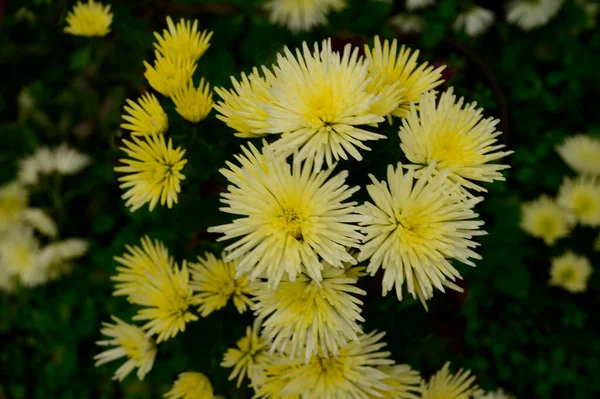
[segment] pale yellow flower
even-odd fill
[[[74,264],[74,260],[82,257],[86,254],[89,248],[89,244],[86,240],[78,238],[71,238],[53,242],[43,247],[40,253],[41,262],[45,265],[49,281],[50,280],[55,279],[66,273],[70,272]]]
[[[248,278],[245,274],[235,278],[235,272],[237,261],[224,262],[223,259],[217,259],[213,254],[206,252],[204,258],[198,256],[198,263],[190,263],[190,272],[192,280],[190,286],[194,292],[194,299],[196,303],[200,304],[199,311],[204,318],[214,311],[224,307],[231,298],[239,313],[243,313],[254,303],[251,297],[252,289]]]
[[[24,223],[32,227],[37,231],[42,234],[49,237],[54,238],[58,233],[58,228],[55,223],[50,216],[41,209],[37,208],[28,208],[23,211],[22,217]]]
[[[568,138],[557,148],[557,151],[565,162],[575,171],[583,174],[600,175],[600,139],[583,134],[579,134]]]
[[[163,396],[167,399],[214,399],[213,389],[209,379],[204,374],[197,372],[185,372],[179,374],[178,378],[174,383],[170,391]]]
[[[506,18],[508,22],[516,25],[525,30],[531,30],[547,24],[550,20],[556,16],[563,4],[563,0],[513,0],[507,4],[507,14]]]
[[[91,0],[86,3],[78,2],[71,11],[67,14],[66,21],[68,26],[64,28],[64,32],[69,34],[81,36],[106,36],[110,31],[110,26],[114,15],[110,11],[110,5],[103,6],[102,3]]]
[[[575,217],[572,212],[559,205],[552,199],[544,195],[532,202],[524,203],[521,208],[521,221],[520,225],[523,230],[535,237],[542,238],[547,245],[552,245],[559,239],[568,236],[575,224]]]
[[[41,262],[40,253],[40,246],[38,240],[34,237],[31,229],[20,226],[16,226],[11,231],[3,235],[0,241],[0,267],[4,268],[9,276],[16,276],[18,281],[25,286],[32,287],[40,285],[44,283],[48,280],[45,264]]]
[[[23,186],[16,182],[13,182],[0,187],[0,233],[16,228],[20,224],[28,204],[29,196],[27,191]]]
[[[162,36],[158,33],[154,31],[154,35],[158,43],[153,43],[159,53],[166,57],[174,60],[179,59],[189,60],[193,63],[197,62],[210,46],[209,42],[213,33],[205,31],[201,32],[198,29],[198,20],[193,21],[182,19],[175,25],[169,15],[166,19],[168,30],[163,30]]]
[[[500,120],[489,118],[483,120],[482,109],[476,109],[476,103],[463,105],[463,97],[457,100],[452,88],[442,94],[438,101],[434,92],[427,92],[421,96],[418,109],[413,103],[409,113],[403,121],[399,132],[401,147],[409,161],[417,165],[416,168],[423,168],[434,164],[438,171],[448,170],[450,179],[467,188],[479,191],[488,191],[473,181],[486,182],[505,180],[500,171],[510,166],[489,163],[511,154],[513,151],[498,151],[505,146],[497,143],[498,137],[501,133],[494,128]]]
[[[144,65],[146,69],[144,75],[152,87],[158,92],[165,96],[170,96],[185,87],[191,79],[196,69],[196,64],[189,59],[178,58],[172,59],[173,58],[163,57],[160,53],[155,52],[156,58],[154,62],[154,66],[150,65],[148,62],[144,61]]]
[[[152,368],[156,354],[156,346],[154,340],[146,336],[142,329],[134,325],[126,323],[116,317],[111,316],[115,324],[103,323],[103,327],[100,332],[110,339],[95,342],[100,346],[115,346],[93,357],[96,361],[95,366],[101,365],[123,357],[127,358],[126,362],[121,365],[117,370],[113,378],[121,381],[135,369],[138,368],[137,373],[138,379],[142,380],[145,376]]]
[[[570,251],[562,255],[552,259],[552,265],[550,269],[550,276],[549,285],[559,286],[572,293],[578,293],[586,291],[587,287],[587,282],[593,271],[590,261],[586,257],[577,255]]]
[[[421,378],[419,372],[414,370],[408,365],[383,366],[378,367],[379,370],[384,372],[388,376],[382,381],[386,384],[391,387],[391,390],[380,392],[382,399],[417,399],[421,396],[417,394],[420,392],[419,384],[421,383]]]
[[[450,363],[446,362],[442,368],[434,375],[430,379],[426,385],[423,381],[421,386],[422,394],[421,399],[468,399],[474,396],[477,396],[483,393],[475,383],[475,376],[472,376],[470,371],[461,369],[454,375],[449,372]]]
[[[271,23],[282,25],[286,27],[293,32],[308,31],[312,28],[319,25],[325,25],[327,22],[327,16],[332,11],[340,11],[346,7],[348,0],[267,0],[265,6]]]
[[[572,211],[579,222],[583,225],[595,227],[600,225],[600,177],[580,176],[574,179],[566,178],[560,188],[557,200],[558,204]]]
[[[121,128],[131,130],[133,135],[147,135],[162,134],[166,132],[168,128],[168,118],[156,97],[152,94],[146,93],[139,98],[136,103],[127,98],[127,105],[123,106],[126,113],[122,117],[127,123],[121,124]]]
[[[202,77],[198,88],[195,88],[192,81],[178,91],[174,93],[171,97],[176,107],[176,111],[184,118],[190,122],[196,123],[206,118],[213,106],[212,93],[210,86],[207,82],[206,85]]]

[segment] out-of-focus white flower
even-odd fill
[[[419,33],[423,31],[426,25],[425,20],[421,17],[417,15],[411,14],[400,13],[390,18],[389,23],[396,28],[402,33]]]
[[[13,291],[15,287],[15,279],[13,275],[11,275],[2,261],[0,257],[0,291],[4,291],[9,292]]]
[[[547,24],[551,19],[557,15],[563,3],[563,0],[513,0],[507,6],[507,21],[518,26],[524,30],[530,30]]]
[[[91,163],[90,157],[81,153],[74,149],[69,147],[64,142],[58,147],[54,149],[54,165],[56,173],[70,175],[75,174],[81,171]]]
[[[502,389],[498,389],[498,390],[485,393],[483,396],[477,397],[477,399],[516,399],[512,395],[505,393]]]
[[[14,182],[0,187],[0,233],[11,229],[20,224],[24,210],[26,209],[28,201],[28,196],[27,191],[19,184]]]
[[[34,154],[21,160],[19,164],[18,179],[21,183],[29,185],[34,185],[38,183],[39,175],[56,173],[60,174],[71,175],[78,173],[91,163],[90,157],[77,151],[63,142],[61,145],[55,148],[43,147],[39,148]]]
[[[23,218],[24,222],[32,227],[37,231],[47,236],[52,238],[56,236],[58,231],[57,227],[54,221],[42,210],[38,208],[27,208],[23,213]]]
[[[424,8],[432,5],[435,4],[435,0],[406,0],[406,8],[409,10],[413,10],[421,8]]]
[[[45,282],[47,278],[44,265],[40,261],[39,252],[39,244],[30,228],[17,228],[2,236],[0,240],[0,267],[4,268],[9,276],[16,276],[23,285],[31,287],[39,285]]]
[[[55,279],[64,274],[70,271],[73,265],[72,261],[85,255],[89,248],[89,243],[85,240],[77,238],[72,238],[51,243],[45,246],[40,252],[40,262],[45,268],[49,279]]]
[[[464,30],[468,36],[477,36],[487,31],[494,21],[495,17],[493,12],[482,7],[476,6],[471,8],[467,11],[459,14],[453,26],[456,31]]]

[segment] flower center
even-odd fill
[[[557,228],[557,222],[555,218],[550,216],[545,216],[547,217],[542,217],[538,222],[538,228],[540,232],[548,235],[552,235],[556,232]]]
[[[586,193],[581,193],[574,198],[574,209],[577,214],[582,215],[593,213],[596,207],[596,203],[592,197]]]
[[[571,282],[572,282],[575,277],[575,273],[573,269],[569,268],[570,269],[564,269],[559,272],[557,277],[558,281],[562,282],[563,284],[567,284]]]
[[[433,140],[431,150],[427,164],[436,161],[442,166],[447,167],[452,167],[478,163],[476,152],[470,146],[470,141],[472,138],[460,133],[457,129],[449,129],[441,131]]]
[[[302,227],[304,220],[296,209],[284,208],[282,213],[280,217],[281,224],[284,231],[298,241],[303,241]]]

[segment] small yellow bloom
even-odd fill
[[[259,335],[260,319],[256,319],[252,327],[248,326],[246,330],[246,336],[237,341],[237,348],[229,348],[225,354],[221,363],[221,367],[228,368],[234,367],[228,379],[231,380],[238,377],[236,386],[239,387],[246,375],[252,380],[256,380],[256,376],[252,373],[265,367],[269,358],[268,353],[268,343],[263,337]]]
[[[176,111],[184,118],[190,122],[196,123],[206,118],[213,105],[212,95],[212,91],[209,84],[204,82],[202,77],[198,88],[194,88],[193,82],[191,81],[180,90],[174,93],[171,97],[176,107]]]
[[[465,187],[478,191],[488,191],[472,181],[491,182],[498,180],[505,180],[500,171],[509,168],[509,166],[489,163],[511,154],[513,151],[498,151],[505,146],[496,143],[501,132],[494,130],[498,121],[491,118],[483,119],[482,109],[476,109],[476,103],[468,104],[463,107],[463,98],[456,100],[452,87],[441,95],[438,102],[435,93],[431,91],[423,94],[420,99],[418,108],[414,104],[410,106],[410,111],[403,121],[399,132],[401,147],[409,161],[421,168],[434,164],[438,171],[449,170],[449,178]]]
[[[102,334],[111,339],[95,342],[100,346],[114,346],[114,348],[108,349],[93,357],[96,361],[95,366],[99,366],[125,356],[128,360],[118,368],[113,378],[121,381],[137,367],[137,376],[141,381],[152,368],[157,350],[154,340],[146,336],[142,329],[134,325],[126,323],[116,317],[111,316],[115,324],[103,323]]]
[[[138,104],[128,99],[124,109],[129,115],[125,114],[122,117],[127,123],[120,124],[122,128],[131,130],[133,135],[146,135],[161,134],[165,133],[168,128],[168,120],[167,116],[156,97],[153,94],[147,93],[138,98]]]
[[[569,209],[574,213],[578,221],[583,225],[595,227],[600,225],[600,177],[580,176],[574,179],[566,178],[560,188],[557,201],[559,205]]]
[[[534,237],[542,238],[547,245],[552,245],[559,239],[567,236],[571,231],[575,224],[575,217],[571,212],[559,205],[549,197],[542,195],[541,197],[531,202],[522,204],[522,211],[521,228]]]
[[[164,29],[162,37],[158,32],[153,33],[158,42],[153,44],[156,48],[164,57],[172,59],[181,59],[188,60],[194,63],[197,62],[210,46],[209,42],[213,33],[205,31],[200,33],[198,30],[198,20],[190,21],[182,18],[176,26],[170,16],[167,16],[168,31]]]
[[[566,163],[573,169],[578,172],[583,174],[600,175],[600,139],[583,134],[579,134],[568,138],[561,145],[557,147],[557,151]]]
[[[20,283],[28,287],[33,287],[45,283],[48,279],[45,266],[41,261],[40,254],[40,246],[31,229],[20,226],[15,226],[11,231],[3,235],[0,241],[0,268],[5,269],[8,275],[15,276]]]
[[[64,32],[69,34],[81,36],[106,36],[110,31],[110,26],[114,15],[110,11],[110,4],[104,7],[102,3],[89,0],[87,4],[79,2],[74,6],[73,10],[68,13],[66,20],[68,26],[64,28]]]
[[[555,286],[559,286],[572,293],[578,293],[586,291],[588,280],[593,271],[590,261],[586,257],[577,255],[570,251],[563,255],[552,259],[552,264],[550,270],[550,277],[549,284]]]
[[[0,187],[0,233],[10,230],[19,225],[23,217],[23,214],[28,204],[28,192],[18,183],[14,182]]]
[[[388,40],[384,41],[382,46],[380,39],[376,35],[373,49],[365,44],[365,53],[369,62],[369,74],[372,79],[367,87],[369,91],[382,97],[373,105],[374,113],[389,116],[404,117],[410,112],[410,103],[413,102],[418,105],[421,95],[425,92],[435,88],[443,82],[441,73],[446,66],[435,68],[427,63],[418,63],[419,52],[402,46],[398,52],[398,44],[395,38],[390,45]]]
[[[346,7],[348,0],[268,0],[265,5],[271,23],[278,24],[286,27],[293,32],[309,31],[312,28],[319,25],[325,25],[327,22],[327,15],[332,11],[340,11]]]
[[[195,293],[194,300],[200,304],[199,311],[204,318],[214,311],[225,307],[229,299],[233,299],[234,304],[239,313],[244,313],[254,302],[249,298],[252,291],[248,277],[245,274],[235,278],[235,272],[237,261],[226,262],[221,259],[217,259],[212,253],[206,253],[204,258],[199,256],[197,264],[190,263],[190,270],[192,281],[190,284]]]
[[[146,70],[144,75],[152,87],[164,96],[170,96],[183,88],[191,80],[196,68],[196,64],[189,59],[176,58],[175,59],[164,57],[159,53],[155,52],[156,59],[153,66],[144,60],[144,65]]]
[[[421,385],[422,399],[466,399],[480,395],[484,392],[479,389],[477,385],[474,385],[475,380],[475,376],[470,376],[470,371],[460,369],[456,375],[452,375],[449,370],[450,364],[448,361],[436,374],[432,376],[427,384],[423,383]]]
[[[197,372],[185,372],[179,374],[178,378],[173,385],[170,391],[163,396],[167,399],[213,399],[214,395],[212,386],[209,379],[204,374]]]
[[[403,365],[385,366],[381,366],[377,368],[388,376],[382,381],[393,389],[379,392],[380,396],[377,397],[384,399],[418,399],[417,393],[420,391],[419,385],[422,380],[418,371],[413,370],[410,366],[402,364]]]
[[[150,135],[139,139],[133,135],[132,141],[124,140],[125,147],[120,147],[130,158],[119,160],[127,166],[115,167],[115,171],[126,174],[118,179],[123,183],[119,186],[127,190],[122,198],[126,200],[126,206],[131,207],[132,213],[149,201],[149,208],[151,212],[158,202],[162,205],[166,203],[169,209],[178,201],[178,194],[181,190],[180,183],[185,177],[181,172],[187,160],[183,158],[185,151],[180,148],[173,149],[171,138],[167,143],[164,135]]]

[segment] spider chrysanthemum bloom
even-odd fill
[[[235,306],[239,313],[243,313],[254,303],[250,296],[252,292],[249,279],[245,274],[235,278],[237,261],[232,261],[226,262],[222,259],[217,259],[212,253],[205,253],[204,258],[198,256],[198,263],[190,263],[190,272],[192,280],[189,285],[193,289],[195,302],[200,305],[198,310],[204,318],[213,312],[226,306],[227,302],[232,299]]]
[[[118,282],[114,295],[127,295],[130,302],[144,307],[134,316],[134,320],[148,320],[142,328],[148,331],[149,335],[158,334],[157,343],[166,340],[185,330],[185,324],[199,319],[189,310],[194,301],[192,289],[189,285],[189,274],[185,260],[180,269],[169,256],[163,244],[157,241],[153,244],[149,238],[145,236],[142,240],[142,248],[136,247],[127,247],[129,254],[114,259],[122,265],[116,269],[118,273],[111,279]]]
[[[414,297],[418,296],[423,303],[432,297],[434,287],[444,292],[444,286],[457,290],[461,289],[451,282],[462,277],[447,259],[453,258],[472,266],[476,266],[470,259],[482,259],[471,249],[479,245],[471,239],[475,236],[485,234],[480,228],[484,223],[476,219],[478,215],[473,211],[473,207],[481,198],[463,198],[449,194],[452,188],[444,173],[432,177],[433,165],[428,168],[416,179],[414,170],[410,169],[405,173],[400,165],[395,168],[389,164],[387,172],[387,182],[378,180],[370,174],[373,184],[366,186],[373,203],[367,202],[360,210],[366,220],[361,223],[366,238],[358,258],[361,262],[370,258],[367,272],[374,275],[380,268],[384,269],[382,287],[384,296],[395,287],[398,299],[402,301],[402,292],[405,282],[409,293]]]
[[[14,182],[0,187],[0,233],[15,228],[21,221],[28,204],[28,191],[18,183]]]
[[[191,59],[163,57],[160,53],[155,52],[156,58],[154,62],[154,66],[150,65],[148,62],[144,61],[144,65],[146,69],[144,75],[152,87],[164,96],[170,96],[186,86],[191,79],[196,69],[196,65]]]
[[[419,50],[414,51],[401,45],[399,52],[396,38],[391,43],[385,39],[382,44],[378,36],[376,36],[373,49],[365,44],[365,53],[368,60],[371,80],[368,85],[368,90],[380,96],[379,100],[372,106],[375,113],[387,116],[405,117],[410,110],[410,102],[418,103],[420,98],[423,93],[432,89],[443,83],[441,72],[446,66],[435,68],[426,62],[418,63]]]
[[[600,225],[600,177],[580,176],[574,179],[566,178],[560,188],[557,200],[558,204],[572,211],[579,222],[583,225],[595,227]]]
[[[112,22],[113,16],[110,10],[110,5],[103,6],[102,3],[90,0],[86,3],[78,2],[71,11],[67,14],[66,21],[68,26],[64,28],[64,32],[69,34],[81,36],[106,36],[110,31],[110,26]]]
[[[137,103],[127,98],[127,103],[124,107],[125,113],[122,117],[127,123],[121,124],[121,128],[128,129],[135,135],[147,135],[162,134],[166,132],[168,128],[168,118],[157,98],[153,94],[147,93],[138,98]]]
[[[495,18],[494,13],[491,11],[482,7],[476,6],[472,6],[466,11],[458,15],[452,27],[457,31],[464,30],[467,35],[473,37],[478,36],[488,30],[494,22]]]
[[[170,391],[165,394],[163,398],[170,399],[213,399],[214,397],[213,389],[209,379],[204,374],[197,372],[185,372],[179,374]]]
[[[569,251],[563,255],[552,259],[552,264],[550,270],[550,279],[548,283],[554,286],[559,286],[572,293],[578,293],[586,291],[588,280],[593,270],[589,260],[586,257],[577,255]]]
[[[202,78],[198,87],[196,89],[191,81],[181,89],[173,93],[171,97],[176,107],[176,111],[184,118],[190,122],[196,123],[206,118],[213,106],[212,91],[209,84]]]
[[[521,216],[522,214],[520,227],[529,234],[535,237],[542,238],[547,245],[552,245],[559,239],[565,237],[570,233],[576,222],[574,214],[558,204],[552,199],[542,194],[540,198],[522,205]]]
[[[390,353],[381,351],[386,344],[379,341],[385,334],[373,332],[360,336],[358,342],[351,342],[345,347],[341,349],[338,356],[328,356],[314,355],[308,363],[301,361],[294,361],[282,355],[274,357],[273,361],[264,370],[265,379],[256,387],[257,398],[265,398],[300,397],[313,399],[344,398],[374,398],[381,397],[381,393],[393,389],[383,381],[389,376],[378,368],[395,363],[389,357]]]
[[[158,33],[154,31],[154,35],[157,41],[154,45],[158,52],[165,57],[173,60],[178,59],[190,60],[193,63],[197,62],[210,46],[209,42],[213,33],[205,31],[200,32],[198,29],[198,20],[193,21],[182,19],[175,25],[170,16],[166,17],[168,30],[163,30],[162,36]]]
[[[228,348],[220,365],[225,368],[234,368],[228,378],[230,380],[237,378],[236,386],[239,387],[247,374],[248,378],[252,379],[253,370],[265,368],[269,358],[268,353],[268,343],[259,333],[260,323],[260,319],[256,319],[254,325],[246,327],[246,335],[238,340],[236,344],[237,348]]]
[[[48,280],[45,264],[41,262],[40,253],[40,246],[31,229],[20,226],[16,226],[11,231],[3,235],[0,241],[0,267],[4,268],[9,276],[16,276],[18,281],[25,286],[32,287],[40,285],[44,283]]]
[[[565,162],[574,170],[583,174],[600,175],[600,139],[583,134],[579,134],[568,138],[559,146],[557,147],[557,151]]]
[[[299,273],[305,272],[317,280],[321,280],[321,258],[335,267],[344,268],[344,261],[356,265],[356,260],[347,252],[346,247],[358,247],[362,237],[355,223],[363,219],[355,213],[355,202],[346,202],[359,188],[349,188],[345,183],[348,173],[344,171],[332,177],[333,169],[317,172],[308,164],[295,163],[291,168],[284,158],[274,155],[267,146],[262,155],[250,144],[250,150],[243,149],[244,153],[236,156],[241,167],[228,162],[229,168],[220,171],[229,181],[228,191],[222,195],[222,202],[226,204],[222,211],[241,216],[231,223],[209,228],[209,232],[224,233],[218,240],[237,239],[225,249],[229,253],[224,261],[239,260],[237,275],[248,273],[250,278],[265,277],[274,288],[286,273],[293,282]]]
[[[530,30],[544,25],[557,15],[563,3],[563,0],[513,0],[507,4],[507,21],[518,26],[524,30]]]
[[[374,114],[373,106],[378,100],[378,96],[368,91],[368,61],[358,56],[358,50],[347,43],[342,53],[332,50],[331,40],[325,40],[320,47],[316,42],[312,51],[305,42],[301,49],[296,49],[295,54],[287,48],[277,56],[277,63],[272,67],[273,71],[263,68],[264,78],[253,73],[245,84],[237,84],[236,93],[216,90],[225,102],[217,104],[216,109],[223,114],[222,120],[232,127],[245,129],[238,132],[247,137],[252,137],[262,134],[281,134],[280,138],[272,144],[273,149],[287,157],[297,151],[296,162],[304,160],[315,165],[315,170],[320,170],[325,160],[330,168],[338,159],[348,159],[348,155],[358,160],[363,160],[358,149],[369,150],[364,141],[382,139],[386,136],[363,129],[361,125],[375,125],[384,120],[383,115]],[[257,116],[252,112],[262,107]]]
[[[257,283],[255,313],[259,318],[264,319],[262,335],[271,343],[271,350],[288,354],[293,358],[300,358],[308,362],[312,355],[320,353],[330,353],[335,356],[350,341],[357,341],[362,329],[358,322],[364,322],[360,306],[364,303],[356,296],[367,295],[365,291],[355,286],[363,268],[357,267],[345,269],[335,268],[324,262],[321,281],[316,281],[306,275],[299,275],[293,283],[284,277],[276,289],[271,290],[266,282]]]
[[[268,0],[265,5],[265,9],[267,10],[271,23],[278,24],[286,27],[293,32],[309,31],[313,27],[326,24],[328,14],[332,11],[340,11],[345,8],[347,4],[347,0]]]
[[[113,378],[121,381],[135,369],[138,368],[137,373],[138,379],[142,380],[147,373],[152,369],[157,350],[154,340],[146,335],[142,329],[134,325],[126,323],[116,317],[111,317],[116,324],[104,323],[100,333],[110,338],[96,343],[100,346],[109,346],[113,347],[93,357],[96,360],[95,367],[123,357],[127,357],[127,361],[118,368]]]
[[[449,372],[450,363],[448,361],[438,372],[431,377],[427,384],[422,382],[421,390],[422,390],[421,399],[467,399],[484,393],[475,384],[475,376],[471,375],[471,371],[461,369],[454,375]]]
[[[39,184],[39,175],[47,175],[55,173],[63,175],[73,175],[78,173],[91,164],[91,158],[85,154],[81,153],[75,149],[70,147],[65,143],[63,143],[55,148],[41,147],[33,154],[23,159],[19,163],[18,179],[22,184],[29,185]]]
[[[418,108],[411,104],[411,110],[404,120],[399,132],[401,147],[409,160],[419,168],[435,163],[438,171],[447,169],[449,178],[465,187],[478,191],[487,191],[472,181],[489,182],[505,180],[500,171],[510,166],[489,163],[511,154],[513,151],[498,151],[505,146],[497,143],[497,138],[501,133],[494,128],[499,121],[491,118],[483,119],[482,109],[476,109],[476,103],[463,105],[463,97],[457,101],[452,88],[443,93],[437,103],[435,92],[424,93],[420,99]]]
[[[123,140],[125,147],[120,147],[130,158],[120,159],[125,166],[114,167],[115,171],[125,174],[119,178],[120,187],[127,190],[122,197],[132,212],[149,202],[149,208],[151,212],[159,202],[169,208],[178,202],[178,195],[181,190],[180,181],[186,178],[181,172],[187,160],[182,158],[186,152],[179,147],[174,149],[170,138],[167,142],[163,135],[152,135],[139,138],[132,136],[132,141]]]
[[[395,365],[391,366],[382,366],[378,367],[379,370],[384,372],[388,376],[382,381],[392,389],[380,392],[382,399],[419,399],[420,386],[421,380],[422,380],[418,371],[414,370],[408,365]]]

